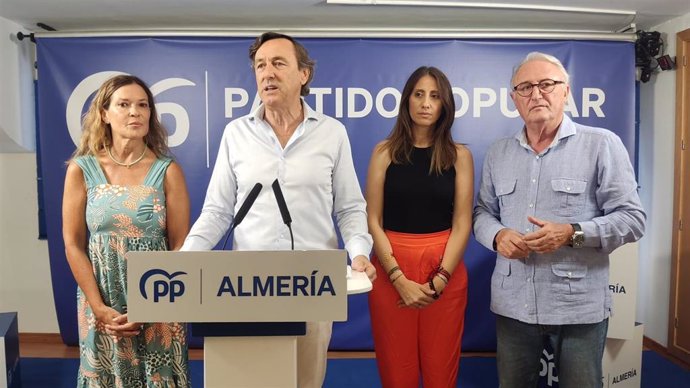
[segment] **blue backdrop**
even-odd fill
[[[474,156],[476,188],[486,148],[496,138],[512,135],[522,124],[509,96],[512,67],[531,51],[544,51],[560,58],[571,75],[572,95],[565,112],[579,123],[609,128],[619,135],[635,160],[634,103],[634,44],[625,42],[577,41],[335,39],[300,39],[317,63],[311,94],[305,98],[312,107],[342,121],[348,130],[360,183],[365,188],[367,163],[374,145],[386,136],[393,125],[401,90],[409,74],[420,65],[433,65],[445,71],[454,88],[457,108],[453,136],[456,141],[467,144]],[[175,156],[184,169],[190,191],[193,221],[199,215],[223,130],[228,122],[247,113],[257,104],[255,82],[247,54],[252,38],[215,38],[95,37],[91,38],[38,38],[38,102],[41,163],[53,288],[60,330],[66,344],[77,344],[76,286],[66,261],[61,231],[61,206],[65,168],[80,133],[80,119],[93,93],[104,80],[119,72],[138,75],[152,87],[163,122],[170,134],[169,143]],[[494,320],[489,310],[490,278],[496,256],[471,239],[465,255],[470,281],[463,351],[495,350]],[[373,349],[366,296],[360,295],[349,298],[349,321],[335,324],[331,349]]]

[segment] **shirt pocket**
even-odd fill
[[[509,259],[498,258],[496,262],[495,268],[492,277],[492,288],[509,289],[512,283],[511,270],[511,264]]]
[[[562,301],[571,301],[582,300],[587,294],[588,289],[587,284],[587,266],[579,263],[566,263],[554,263],[550,266],[555,277],[555,279],[552,284],[552,291],[555,298]]]
[[[499,200],[500,206],[503,210],[512,208],[514,205],[515,207],[516,199],[515,191],[517,179],[510,180],[506,180],[498,182],[495,187],[496,195]]]
[[[585,189],[586,191],[587,182],[582,180],[568,179],[553,179],[551,182],[551,186],[555,195],[554,212],[556,215],[568,217],[578,215],[583,211],[586,198]]]

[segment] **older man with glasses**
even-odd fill
[[[474,219],[474,229],[477,241],[498,253],[491,281],[491,309],[497,316],[497,363],[501,388],[536,387],[541,367],[540,359],[544,345],[549,342],[554,350],[560,388],[589,388],[602,386],[602,359],[611,308],[611,294],[608,287],[609,271],[609,253],[625,243],[636,241],[642,236],[646,217],[638,196],[635,175],[627,152],[619,137],[608,130],[576,124],[563,112],[570,90],[568,74],[558,58],[533,51],[513,71],[511,96],[525,125],[512,137],[499,140],[490,147],[485,158]]]

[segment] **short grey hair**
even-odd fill
[[[543,61],[548,62],[556,66],[563,74],[565,78],[564,81],[568,85],[570,77],[567,71],[559,59],[554,56],[544,53],[535,51],[528,54],[525,57],[518,65],[514,67],[511,79],[511,88],[512,90],[514,80],[517,73],[523,65],[529,62],[536,61]]]

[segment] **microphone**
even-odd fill
[[[237,212],[235,216],[231,227],[227,235],[222,248],[224,250],[228,239],[230,235],[239,224],[240,224],[247,214],[249,210],[253,205],[259,194],[262,189],[263,185],[257,182],[252,189],[245,198],[244,201]]]
[[[235,216],[233,223],[232,230],[238,226],[242,221],[245,217],[249,210],[253,205],[263,187],[261,183],[256,183],[252,189],[246,197],[243,203],[238,211]]]
[[[272,187],[283,221],[286,225],[290,225],[292,221],[290,214],[281,189],[277,179],[272,183]]]
[[[272,187],[283,221],[287,226],[289,230],[291,239],[291,247],[294,251],[294,238],[293,233],[291,228],[291,224],[292,220],[286,203],[281,189],[278,180],[276,178],[272,184]]]

